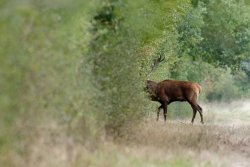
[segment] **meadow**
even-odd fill
[[[67,127],[57,124],[52,120],[40,126],[30,128],[29,140],[22,142],[25,156],[22,160],[10,152],[7,157],[13,159],[12,166],[35,166],[39,167],[48,166],[61,167],[65,166],[106,167],[125,167],[130,166],[137,167],[141,166],[152,167],[166,166],[177,167],[183,166],[212,167],[216,166],[235,167],[242,167],[250,165],[250,142],[249,101],[237,101],[237,102],[214,104],[203,104],[205,123],[203,126],[199,121],[199,115],[195,118],[195,123],[191,124],[189,118],[185,119],[169,119],[164,123],[162,113],[158,122],[155,119],[157,114],[152,112],[149,116],[138,123],[131,121],[126,127],[121,134],[114,138],[105,133],[100,137],[93,141],[88,140],[84,141],[77,140],[76,136],[73,136],[67,133]]]

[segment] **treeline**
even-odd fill
[[[80,1],[36,1],[30,0],[23,2],[12,0],[0,2],[0,43],[1,93],[0,97],[1,117],[0,148],[6,164],[12,155],[5,155],[5,151],[11,149],[21,156],[26,156],[30,148],[25,146],[33,136],[38,127],[56,120],[56,123],[66,127],[68,133],[84,143],[91,140],[94,144],[102,135],[109,134],[121,135],[122,130],[130,121],[138,121],[153,110],[143,91],[144,83],[150,70],[152,61],[160,54],[164,55],[166,58],[149,78],[158,82],[166,78],[198,82],[203,88],[201,99],[206,102],[217,101],[228,101],[243,98],[248,98],[250,86],[248,82],[250,77],[249,52],[250,35],[249,2],[242,0],[193,0],[189,1],[183,0],[136,0]],[[21,140],[21,144],[17,142],[17,138]]]
[[[248,17],[249,7],[245,1],[223,1],[211,0],[209,1],[142,1],[132,2],[114,1],[108,2],[98,9],[91,22],[91,33],[93,37],[91,40],[88,53],[86,55],[92,63],[94,79],[97,83],[96,87],[99,87],[99,93],[96,97],[100,97],[100,108],[105,110],[108,122],[123,122],[116,117],[124,118],[126,121],[131,110],[140,112],[148,109],[142,109],[143,105],[141,91],[147,74],[150,70],[152,61],[161,54],[167,58],[150,78],[158,81],[168,78],[180,80],[187,80],[200,83],[203,87],[202,100],[207,102],[216,101],[227,101],[249,97],[249,86],[248,82],[249,78],[248,74],[250,33],[249,29],[250,21]],[[122,107],[125,112],[118,112]]]

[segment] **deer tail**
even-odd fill
[[[202,87],[200,85],[196,84],[199,90],[199,95],[202,91]]]

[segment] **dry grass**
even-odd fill
[[[130,143],[134,143],[134,145],[138,145],[142,147],[152,147],[158,150],[165,151],[165,153],[171,157],[176,158],[180,158],[188,161],[189,160],[193,163],[199,166],[209,165],[210,166],[219,166],[223,165],[230,166],[230,165],[235,166],[237,163],[250,164],[249,157],[250,159],[250,134],[249,125],[237,125],[232,126],[220,125],[194,125],[187,123],[181,123],[177,121],[168,121],[167,123],[161,122],[157,122],[153,120],[149,120],[139,125],[139,127],[131,131],[129,138],[125,141],[130,141]]]
[[[237,102],[226,105],[204,105],[205,125],[199,124],[199,115],[192,126],[189,120],[168,120],[166,123],[162,121],[155,121],[155,115],[146,119],[139,124],[131,123],[124,131],[123,136],[118,138],[114,141],[110,140],[103,136],[95,141],[88,142],[88,140],[79,142],[74,136],[69,135],[66,128],[51,122],[41,127],[33,127],[33,132],[25,143],[23,144],[24,154],[21,159],[16,153],[9,153],[8,157],[13,160],[13,166],[48,167],[48,166],[59,167],[76,167],[88,166],[95,167],[109,167],[113,166],[126,167],[131,167],[146,166],[150,167],[157,166],[168,166],[175,167],[184,166],[191,167],[195,166],[208,167],[220,166],[231,167],[244,167],[250,165],[250,123],[247,122],[248,111],[246,102]],[[224,109],[232,106],[236,108]],[[241,107],[246,108],[244,111]]]

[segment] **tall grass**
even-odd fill
[[[250,153],[250,124],[246,122],[244,116],[237,117],[230,105],[224,106],[222,111],[220,108],[213,108],[213,110],[204,110],[205,125],[200,124],[198,117],[192,125],[189,120],[181,119],[177,120],[169,118],[165,123],[162,118],[158,123],[155,119],[156,115],[150,116],[139,123],[131,122],[124,130],[122,136],[118,137],[114,140],[108,134],[104,134],[95,141],[96,145],[92,143],[88,144],[88,141],[83,145],[81,140],[67,133],[67,126],[63,126],[53,121],[44,125],[37,127],[37,131],[32,131],[30,139],[25,141],[23,148],[29,150],[26,154],[24,160],[13,154],[9,153],[12,159],[13,166],[83,166],[94,166],[98,167],[109,166],[119,166],[123,167],[130,166],[136,167],[143,166],[169,166],[173,167],[190,166],[190,167],[197,166],[209,167],[220,166],[230,167],[241,166],[245,166],[250,163],[249,159]],[[231,106],[241,106],[248,105],[248,102],[236,102]],[[248,110],[244,110],[244,108],[238,108],[238,113],[247,114]],[[227,122],[220,121],[221,119],[228,120],[231,113],[234,118]],[[213,112],[213,118],[221,117],[213,120],[209,115]]]

